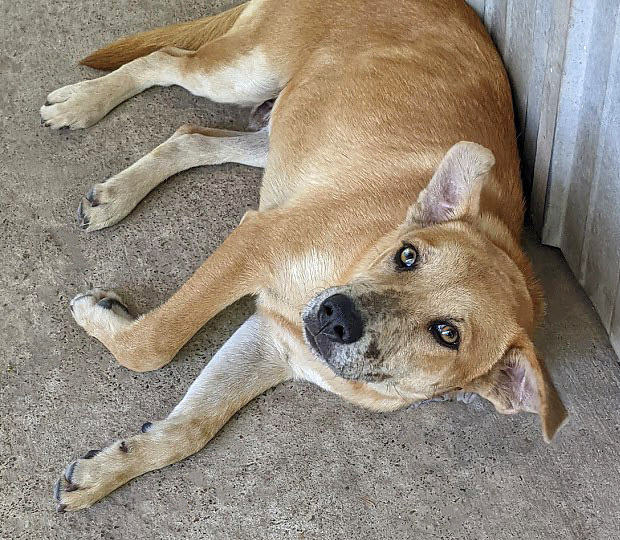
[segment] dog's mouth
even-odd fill
[[[308,327],[306,323],[303,326],[303,332],[305,339],[307,343],[310,347],[312,351],[324,361],[326,361],[325,357],[321,351],[317,342],[316,337]]]
[[[321,350],[320,341],[314,333],[309,329],[307,324],[303,324],[303,334],[307,343],[315,355],[323,362],[338,376],[344,379],[378,383],[387,381],[392,378],[392,375],[379,371],[364,370],[363,367],[354,363],[341,363],[332,358],[332,355],[327,355]]]
[[[306,320],[303,325],[303,333],[306,341],[314,355],[329,366],[337,373],[337,369],[334,368],[333,363],[334,349],[336,348],[333,342],[323,333],[324,327],[318,326],[317,321],[311,320]]]

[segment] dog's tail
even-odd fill
[[[101,70],[113,70],[133,60],[165,47],[170,46],[190,50],[196,50],[204,44],[224,35],[231,28],[247,5],[247,2],[218,14],[193,21],[176,24],[143,32],[120,39],[94,52],[80,61],[81,64]]]

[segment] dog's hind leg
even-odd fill
[[[42,121],[46,126],[56,129],[67,127],[73,129],[85,128],[93,125],[119,104],[152,86],[179,85],[196,95],[219,102],[248,106],[257,105],[276,96],[289,77],[277,53],[269,55],[258,39],[256,29],[257,22],[252,15],[245,17],[241,14],[239,18],[225,34],[195,50],[166,47],[131,61],[113,72],[98,79],[88,80],[63,87],[48,95],[46,104],[40,110]],[[174,43],[174,35],[169,39]]]
[[[258,167],[265,167],[268,152],[269,136],[266,129],[256,132],[239,132],[190,126],[183,126],[169,139],[125,170],[103,183],[94,185],[78,207],[78,221],[81,228],[92,231],[113,225],[122,219],[156,186],[174,174],[194,167],[232,162]]]
[[[61,511],[84,509],[135,477],[181,460],[197,452],[212,438],[234,413],[259,394],[292,377],[286,354],[274,342],[269,329],[269,322],[260,315],[255,315],[246,321],[212,359],[189,389],[186,395],[166,419],[153,423],[147,422],[142,428],[143,433],[116,442],[100,451],[90,451],[85,456],[70,464],[55,486],[54,494]]]

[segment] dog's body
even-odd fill
[[[492,401],[501,412],[538,411],[548,440],[567,416],[547,373],[535,354],[530,339],[542,310],[542,296],[518,243],[524,214],[509,86],[498,55],[476,15],[459,0],[254,0],[220,15],[127,38],[91,55],[84,63],[103,69],[121,68],[104,77],[53,91],[40,113],[50,127],[89,127],[122,101],[150,86],[177,84],[212,100],[254,107],[276,98],[268,126],[256,132],[242,133],[184,126],[170,139],[121,174],[93,188],[79,206],[79,225],[92,231],[120,221],[153,187],[173,174],[191,167],[232,161],[265,168],[259,211],[247,213],[238,228],[167,303],[134,321],[115,294],[94,290],[72,300],[72,311],[79,324],[108,347],[121,364],[140,372],[167,364],[194,333],[219,311],[246,294],[257,294],[257,311],[213,358],[183,400],[165,420],[145,426],[142,433],[72,463],[56,486],[56,497],[63,511],[87,507],[133,477],[196,453],[241,406],[270,387],[290,378],[309,380],[356,403],[377,410],[392,410],[426,398],[462,390],[476,392]]]

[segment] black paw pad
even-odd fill
[[[151,422],[146,422],[141,426],[141,430],[144,434],[145,433],[151,430],[153,426],[153,423]]]
[[[124,453],[128,453],[129,451],[129,449],[125,441],[122,441],[119,447],[119,450]]]
[[[85,460],[91,459],[101,452],[101,450],[96,449],[88,451],[83,457],[82,455],[82,459],[87,459]]]
[[[250,117],[248,127],[253,130],[259,130],[267,126],[270,120],[271,114],[275,101],[276,100],[272,99],[264,102],[250,112]]]

